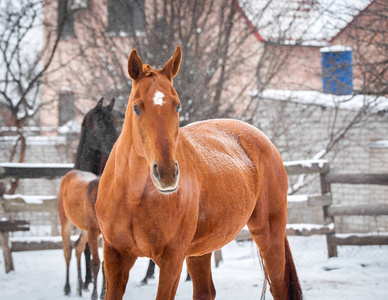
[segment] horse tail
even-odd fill
[[[89,201],[93,208],[94,208],[96,200],[97,200],[97,193],[100,180],[100,178],[98,178],[96,179],[91,181],[88,186],[87,191],[87,200]]]
[[[288,240],[286,236],[285,237],[285,253],[286,263],[285,278],[285,282],[288,288],[288,299],[291,300],[301,300],[303,297],[303,295],[298,276],[297,275],[296,268],[293,259]]]
[[[263,271],[264,275],[264,279],[262,291],[261,295],[260,300],[264,300],[267,288],[267,284],[270,284],[269,274],[268,273],[263,259],[261,255],[259,249],[258,251],[258,255],[259,261]]]

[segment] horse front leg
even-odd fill
[[[110,300],[121,300],[125,292],[126,287],[129,276],[129,271],[133,266],[137,258],[138,257],[131,257],[122,255],[120,252],[110,245],[104,240],[104,265],[106,284],[106,292],[105,299]]]
[[[216,295],[216,291],[213,283],[211,271],[211,259],[212,253],[209,253],[202,256],[194,257],[187,257],[186,260],[187,267],[193,283],[193,299],[196,300],[205,299],[210,300],[214,300]]]
[[[156,300],[174,300],[175,296],[179,282],[183,264],[184,256],[180,254],[174,253],[169,253],[166,255],[162,256],[158,262],[158,265],[160,269],[158,288],[157,293]]]

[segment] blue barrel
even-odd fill
[[[323,88],[323,92],[338,95],[348,95],[352,94],[353,90],[353,78],[352,55],[352,50],[350,47],[342,46],[331,46],[320,49],[322,62],[322,70]]]

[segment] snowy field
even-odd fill
[[[327,259],[325,238],[321,235],[312,237],[290,237],[290,242],[304,293],[306,299],[339,299],[368,300],[388,299],[388,246],[339,247],[339,258]],[[79,299],[76,295],[76,269],[74,251],[72,260],[70,280],[73,294],[69,297],[64,296],[63,291],[65,280],[65,261],[61,250],[49,250],[45,251],[22,252],[13,253],[14,263],[16,271],[5,275],[3,256],[0,252],[0,300],[37,300],[56,299],[60,300]],[[233,242],[223,248],[223,262],[218,269],[213,267],[213,277],[217,292],[217,299],[240,299],[245,300],[260,299],[263,277],[257,255],[256,247],[249,242],[239,243]],[[146,286],[138,285],[145,274],[148,264],[148,259],[141,258],[136,263],[131,272],[124,299],[155,299],[157,286],[157,276]],[[184,268],[177,293],[176,299],[191,299],[192,290],[191,283],[184,281],[186,273]],[[90,299],[91,292],[84,292],[83,299]],[[268,291],[266,299],[272,299]],[[101,284],[101,274],[98,282]]]

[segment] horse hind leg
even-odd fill
[[[265,275],[265,280],[269,279],[271,293],[275,300],[298,300],[302,299],[302,292],[285,232],[286,220],[286,209],[280,209],[275,213],[269,214],[267,218],[256,209],[248,222],[248,227],[251,235],[258,247],[261,257],[264,262],[263,266]],[[265,283],[263,289],[262,300],[265,296]],[[262,222],[266,219],[266,223]]]
[[[142,285],[147,285],[149,279],[154,278],[155,267],[155,263],[150,259],[149,261],[149,265],[145,276],[143,280],[141,282]]]
[[[88,233],[88,237],[90,249],[92,256],[91,264],[91,268],[93,280],[93,284],[92,299],[95,300],[98,298],[97,287],[97,279],[100,268],[100,264],[101,264],[99,257],[98,250],[98,240],[100,233],[99,229],[97,228],[89,228]]]
[[[81,296],[82,296],[82,288],[83,284],[82,280],[81,263],[81,258],[82,254],[84,251],[87,240],[87,234],[85,231],[81,231],[81,233],[78,240],[76,241],[75,245],[75,249],[77,261],[78,279],[78,295]]]
[[[216,295],[216,291],[213,283],[211,271],[211,257],[212,253],[209,253],[202,256],[196,257],[187,257],[186,260],[187,267],[193,283],[193,299],[196,300],[204,299],[209,300],[214,300]]]
[[[104,300],[105,299],[106,289],[106,282],[105,271],[104,262],[102,262],[102,269],[103,281],[100,297],[101,300]]]
[[[71,291],[70,285],[69,282],[69,270],[71,257],[72,249],[70,238],[71,233],[72,225],[68,220],[65,220],[67,221],[62,223],[62,232],[63,250],[66,263],[66,281],[64,289],[65,295],[69,295]]]
[[[91,259],[90,258],[91,254],[88,242],[85,247],[84,255],[85,257],[85,267],[86,271],[85,280],[83,285],[83,289],[87,291],[88,291],[89,284],[92,282],[92,278],[91,267],[90,263]]]

